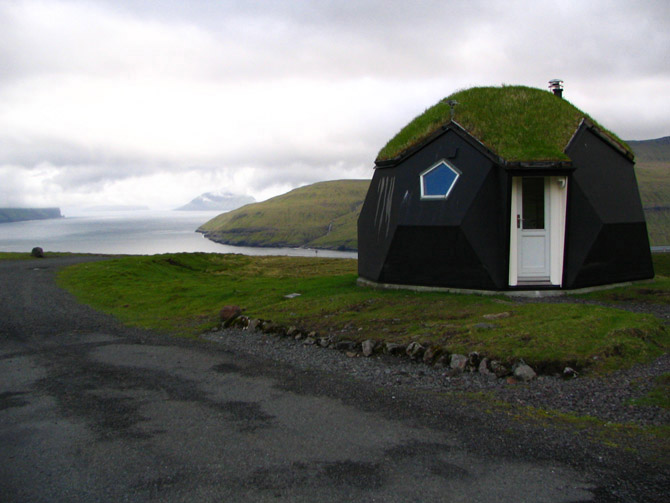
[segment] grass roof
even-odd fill
[[[569,157],[563,152],[584,117],[595,123],[589,116],[564,99],[559,98],[549,91],[523,86],[504,86],[500,87],[476,87],[454,93],[427,110],[413,120],[385,145],[376,158],[378,162],[396,158],[427,139],[442,126],[451,122],[450,108],[446,101],[451,100],[458,102],[454,109],[454,120],[492,151],[509,162],[568,161]],[[599,126],[600,130],[609,136],[630,153],[629,147],[612,133]]]

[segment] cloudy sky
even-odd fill
[[[648,139],[670,135],[670,3],[666,0],[518,0],[415,0],[196,1],[116,0],[66,1],[0,0],[0,206],[60,206],[65,209],[98,205],[146,205],[160,210],[181,205],[203,192],[224,189],[252,195],[260,200],[312,182],[345,178],[370,178],[377,151],[409,120],[453,91],[476,85],[520,84],[544,88],[552,77],[565,80],[565,98],[626,139]]]

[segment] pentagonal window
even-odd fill
[[[446,199],[449,195],[461,173],[460,171],[445,160],[442,160],[420,174],[421,195],[422,199]]]

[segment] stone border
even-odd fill
[[[413,361],[444,368],[446,376],[453,377],[465,372],[476,372],[498,378],[506,378],[510,383],[520,381],[526,382],[537,378],[537,373],[521,359],[517,359],[511,366],[497,360],[493,360],[475,351],[471,352],[467,355],[449,352],[445,347],[434,344],[424,344],[414,341],[407,344],[403,344],[371,339],[359,342],[341,338],[335,335],[322,335],[314,331],[306,331],[294,326],[285,327],[268,320],[250,318],[242,314],[242,310],[237,306],[225,306],[221,311],[222,324],[213,331],[218,331],[223,328],[237,328],[250,331],[259,331],[266,334],[302,341],[303,345],[312,345],[344,352],[349,357],[369,357],[379,353],[406,358]],[[565,367],[562,373],[563,377],[568,379],[577,377],[578,373],[570,367]]]

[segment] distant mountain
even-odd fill
[[[0,223],[16,222],[18,221],[35,220],[59,218],[63,217],[59,208],[0,208]]]
[[[637,141],[626,141],[635,154],[635,170],[647,222],[647,227],[651,245],[670,245],[670,136],[656,139]]]
[[[225,191],[205,193],[195,198],[187,204],[175,210],[180,211],[228,211],[236,209],[247,204],[254,203],[255,199],[250,196],[235,194]]]
[[[344,250],[357,250],[357,219],[370,183],[370,180],[340,180],[317,183],[297,189],[260,203],[251,204],[218,216],[197,229],[214,242],[243,246],[286,247],[305,247]]]
[[[631,140],[626,142],[632,149],[636,157],[636,162],[670,162],[670,136],[656,139],[639,141]]]

